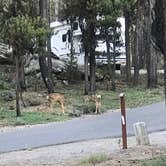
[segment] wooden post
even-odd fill
[[[136,138],[137,144],[140,145],[149,145],[150,143],[148,136],[147,128],[145,123],[143,122],[138,122],[133,124],[134,131]]]
[[[125,102],[125,94],[123,93],[120,94],[121,109],[121,117],[122,131],[122,135],[123,149],[127,149],[127,138],[126,123],[126,117]]]

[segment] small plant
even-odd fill
[[[15,95],[14,91],[11,91],[8,90],[0,92],[0,99],[6,101],[6,102],[15,100]]]
[[[166,166],[166,158],[164,157],[160,157],[162,158],[151,160],[152,161],[147,161],[142,164],[142,166]]]
[[[95,165],[103,162],[107,160],[108,160],[108,156],[105,154],[94,154],[96,155],[92,155],[88,158],[81,161],[80,165],[83,166],[95,166]]]
[[[65,70],[65,76],[69,82],[70,83],[76,82],[81,80],[81,76],[80,78],[81,75],[79,70],[78,69],[77,59],[75,58],[74,58],[71,60],[66,61]]]
[[[10,89],[10,85],[4,78],[0,77],[0,90],[6,90]],[[0,72],[0,74],[1,74],[1,73]]]

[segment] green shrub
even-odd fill
[[[37,95],[39,94],[36,93],[27,93],[29,94],[25,94],[23,98],[26,105],[27,106],[37,106],[41,105],[47,101],[47,100]]]
[[[15,100],[15,92],[10,90],[11,91],[7,90],[5,91],[0,92],[0,99],[1,99],[8,102],[8,101],[12,101]]]
[[[0,80],[0,90],[8,90],[10,86],[9,85],[8,83],[2,80]]]
[[[103,162],[107,160],[108,160],[108,156],[104,154],[94,154],[96,155],[92,155],[88,158],[81,161],[80,165],[83,166],[95,166],[95,165]]]

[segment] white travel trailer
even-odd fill
[[[71,46],[70,38],[68,34],[69,34],[70,29],[70,25],[68,24],[56,21],[51,23],[51,27],[53,30],[53,34],[51,38],[51,46],[52,52],[56,55],[61,59],[67,60],[69,58]],[[77,58],[77,61],[79,65],[83,65],[84,63],[84,53],[82,48],[81,37],[81,31],[77,22],[76,21],[74,25],[73,38],[74,52]],[[106,52],[106,43],[102,41],[98,41],[96,49],[97,52],[101,52],[101,54],[104,52]],[[124,44],[125,39],[124,36],[125,29],[125,25],[124,18],[120,18],[117,20],[119,20],[122,26],[121,28],[122,34],[122,41]],[[124,63],[125,59],[125,48],[123,45],[120,49],[121,55],[117,58],[116,59],[122,62],[123,61]],[[103,64],[106,60],[106,56],[105,58],[102,57],[100,58],[101,57],[97,58],[96,59],[97,62],[102,62],[103,60]]]
[[[56,21],[56,22],[51,23],[51,28],[53,28],[53,34],[51,38],[51,46],[52,52],[56,55],[61,59],[66,60],[68,59],[70,54],[71,44],[70,39],[68,34],[70,30],[70,25]],[[77,58],[78,62],[78,64],[83,65],[84,61],[84,57],[81,44],[81,31],[79,27],[77,21],[74,26],[73,37],[74,52]]]

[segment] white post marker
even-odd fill
[[[124,116],[121,116],[122,124],[125,125],[125,120]]]

